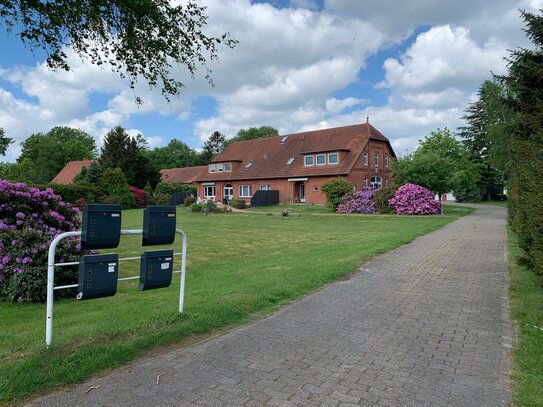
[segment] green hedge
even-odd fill
[[[87,185],[79,185],[69,184],[71,185],[55,184],[51,183],[48,187],[52,188],[55,193],[61,196],[63,200],[67,202],[74,203],[81,198],[85,199],[86,203],[94,203],[98,202],[99,198],[105,195],[108,195],[106,191],[102,188],[97,186]]]

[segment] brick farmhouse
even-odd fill
[[[321,190],[322,184],[338,176],[347,178],[359,189],[372,186],[379,187],[388,185],[391,177],[391,162],[395,155],[388,139],[367,122],[362,124],[292,134],[233,143],[215,157],[194,179],[198,187],[198,197],[218,201],[235,198],[240,198],[249,202],[252,195],[258,190],[279,190],[279,203],[303,203],[322,204],[326,202],[325,194]]]

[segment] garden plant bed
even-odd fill
[[[254,213],[208,215],[187,213],[183,208],[178,209],[177,223],[188,235],[188,259],[184,314],[178,314],[179,276],[168,289],[138,292],[136,282],[121,282],[116,296],[92,301],[58,300],[55,304],[54,334],[52,347],[46,351],[44,344],[45,326],[45,305],[1,302],[2,328],[0,332],[0,403],[10,403],[30,395],[80,381],[104,369],[111,369],[146,353],[152,348],[182,341],[186,338],[239,325],[266,314],[330,282],[354,272],[361,263],[438,228],[471,211],[464,207],[446,207],[445,216],[343,215],[307,213],[302,206],[292,206],[290,216],[281,216],[282,206]],[[120,257],[137,256],[143,252],[140,243],[141,236],[124,236],[119,248],[108,252],[118,252]],[[142,210],[123,211],[123,229],[139,229],[142,223]],[[139,274],[139,262],[122,262],[120,276]],[[175,269],[179,269],[180,258],[176,258]],[[179,251],[180,243],[177,239],[174,250]]]

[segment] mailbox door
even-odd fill
[[[140,281],[139,290],[142,291],[152,289],[168,287],[171,284],[173,268],[173,250],[157,250],[153,251],[147,251],[141,256],[140,265]]]
[[[81,243],[83,249],[115,248],[119,245],[121,226],[121,205],[106,205],[92,204],[87,206],[83,209]]]
[[[143,246],[172,244],[175,240],[176,220],[176,210],[175,206],[148,206],[144,211],[143,233],[142,242]]]
[[[118,275],[118,254],[107,254],[105,255],[86,255],[81,258],[79,264],[78,292],[77,299],[82,300],[111,296],[116,295]]]

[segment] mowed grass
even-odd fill
[[[181,342],[242,324],[265,314],[357,269],[362,262],[410,241],[416,237],[434,230],[471,211],[468,207],[446,207],[445,216],[410,217],[402,216],[311,214],[303,211],[286,217],[256,213],[208,215],[187,213],[183,208],[178,209],[177,224],[188,234],[188,257],[184,314],[178,314],[179,274],[168,289],[137,292],[137,281],[120,283],[116,296],[80,302],[70,299],[55,301],[53,346],[46,350],[44,345],[45,325],[45,304],[16,304],[0,301],[0,403],[11,403],[26,396],[83,380],[104,369],[111,369],[144,354],[151,348]],[[119,248],[108,252],[118,252],[120,257],[137,256],[142,253],[141,236],[123,236]],[[123,211],[123,229],[140,229],[142,222],[142,210]],[[121,262],[120,275],[139,275],[139,262]],[[181,240],[177,238],[173,248],[180,252]],[[180,257],[176,257],[175,270],[180,270]]]
[[[513,400],[515,406],[522,407],[543,406],[543,279],[527,268],[517,264],[516,260],[522,253],[515,235],[510,230],[508,234],[510,274],[511,280],[510,284],[511,314],[514,320],[518,334],[518,342],[513,354]]]

